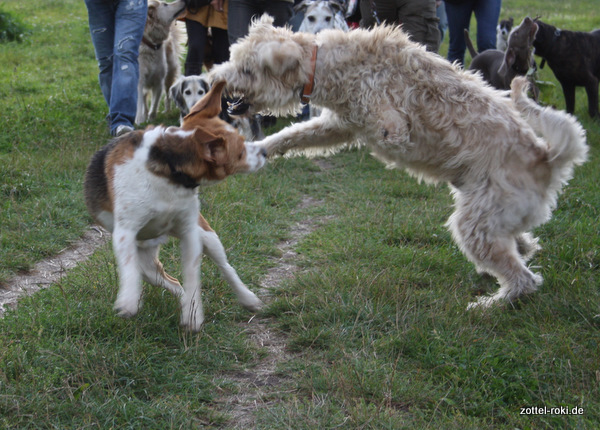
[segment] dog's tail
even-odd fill
[[[464,29],[464,36],[465,42],[471,56],[471,58],[476,58],[474,57],[478,55],[478,52],[476,51],[472,42],[469,35],[469,31],[466,29]]]
[[[549,163],[552,167],[553,174],[552,185],[558,191],[572,176],[574,166],[583,164],[587,158],[588,149],[584,130],[575,117],[563,111],[556,110],[549,107],[542,107],[537,104],[527,97],[529,82],[526,77],[516,77],[511,83],[511,97],[515,105],[532,128],[537,133],[547,142],[549,153]]]

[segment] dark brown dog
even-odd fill
[[[535,54],[540,56],[547,62],[563,89],[567,112],[573,114],[575,107],[575,87],[580,86],[585,87],[588,98],[588,107],[589,115],[593,118],[600,118],[598,104],[598,94],[600,74],[600,30],[589,32],[579,32],[562,30],[536,19],[535,21],[539,28],[534,41]]]
[[[465,29],[465,40],[470,53],[473,58],[469,69],[480,71],[484,79],[497,89],[508,90],[513,79],[517,76],[525,76],[535,69],[536,66],[533,60],[533,49],[532,45],[538,28],[537,24],[530,18],[526,17],[517,27],[512,30],[509,36],[506,52],[498,50],[487,50],[477,54],[468,35],[468,31]],[[537,88],[532,84],[532,89],[534,94],[534,98],[537,98]]]

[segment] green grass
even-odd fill
[[[464,312],[468,302],[497,288],[492,280],[480,277],[457,249],[443,225],[452,210],[448,187],[420,185],[401,171],[386,170],[364,150],[347,151],[327,160],[331,168],[324,170],[305,158],[275,160],[258,174],[234,177],[200,193],[204,214],[220,236],[240,277],[254,290],[279,253],[275,245],[290,237],[290,227],[302,219],[320,220],[316,230],[301,240],[296,249],[301,272],[281,286],[262,315],[271,330],[284,333],[292,359],[278,364],[279,376],[285,376],[282,387],[271,387],[267,408],[257,410],[258,429],[386,429],[411,428],[482,429],[598,428],[600,424],[600,380],[599,177],[600,124],[588,119],[586,94],[578,90],[576,113],[587,131],[591,157],[566,188],[551,221],[536,230],[544,249],[532,261],[545,278],[544,286],[530,298],[486,312]],[[163,291],[146,286],[143,308],[134,320],[119,319],[111,308],[118,288],[113,254],[107,245],[53,286],[23,300],[0,321],[0,428],[141,428],[228,428],[232,426],[224,399],[243,390],[228,375],[251,370],[269,353],[252,342],[244,324],[251,317],[242,310],[212,263],[204,263],[202,277],[207,324],[195,335],[181,331],[176,300]],[[4,0],[1,7],[32,30],[21,43],[0,43],[0,269],[0,282],[66,247],[91,224],[82,199],[82,174],[91,154],[107,141],[106,109],[98,87],[96,66],[83,1],[43,1],[32,8],[16,0]],[[503,17],[537,16],[563,28],[586,30],[600,27],[600,14],[594,1],[504,1]],[[542,102],[564,109],[564,99],[548,67],[540,78],[553,84],[542,88]],[[583,415],[520,415],[521,407],[583,407]],[[178,246],[173,241],[163,248],[162,258],[169,273],[180,274]],[[310,196],[322,203],[298,210],[303,196]],[[161,122],[177,123],[175,115],[160,117]]]

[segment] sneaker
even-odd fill
[[[120,125],[115,129],[114,134],[114,136],[117,137],[121,136],[134,130],[131,126],[125,125]]]

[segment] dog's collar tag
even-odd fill
[[[143,37],[141,41],[152,49],[156,51],[160,49],[162,45],[162,43],[158,44],[155,44],[148,40],[147,38]]]
[[[313,48],[311,60],[311,73],[309,77],[309,82],[304,85],[301,98],[301,102],[305,104],[309,103],[311,98],[314,85],[314,79],[316,64],[316,60],[318,48],[316,44]]]

